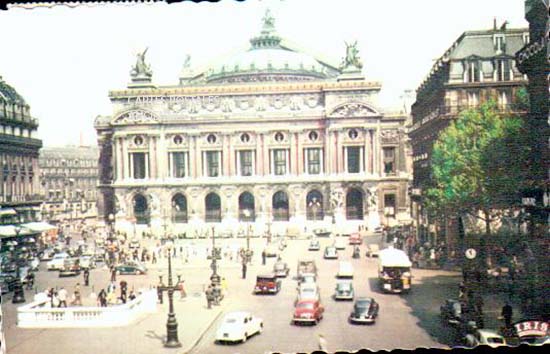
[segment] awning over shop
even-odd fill
[[[32,231],[39,232],[47,231],[57,229],[57,227],[48,223],[44,222],[29,222],[31,223],[22,224],[22,226]]]
[[[36,231],[33,231],[25,227],[20,227],[20,229],[18,233],[16,231],[16,226],[12,225],[0,225],[0,238],[4,238],[18,236],[25,236],[29,235],[36,234]]]
[[[15,215],[17,214],[16,210],[12,208],[0,208],[0,217],[4,216],[8,216]]]

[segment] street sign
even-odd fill
[[[472,248],[468,248],[465,252],[465,254],[466,258],[470,259],[474,259],[475,258],[477,254],[476,250]]]

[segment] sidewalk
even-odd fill
[[[222,314],[230,299],[223,300],[221,306],[214,306],[211,310],[207,309],[205,297],[202,293],[189,294],[187,298],[182,300],[177,292],[174,296],[174,304],[178,326],[179,339],[182,344],[182,348],[172,349],[164,348],[163,344],[166,334],[166,326],[168,307],[167,296],[163,305],[157,304],[157,313],[146,316],[129,326],[113,328],[61,329],[20,329],[15,326],[15,306],[5,306],[4,313],[6,315],[5,332],[6,343],[9,354],[32,354],[65,353],[71,352],[83,354],[111,353],[115,354],[144,354],[157,353],[184,354],[190,351],[214,322]],[[6,304],[10,299],[4,298]]]

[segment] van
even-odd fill
[[[337,275],[338,278],[353,278],[353,268],[352,264],[348,261],[343,261],[339,263],[339,269]]]

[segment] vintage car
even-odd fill
[[[467,346],[471,347],[475,347],[479,345],[487,345],[493,348],[502,346],[506,346],[506,342],[505,338],[493,330],[481,329],[477,329],[472,333],[470,333],[465,336],[465,342]]]
[[[16,278],[13,274],[8,274],[0,273],[0,284],[1,294],[5,294],[14,290],[16,283]]]
[[[299,324],[306,323],[316,324],[323,318],[324,308],[321,304],[319,300],[311,299],[303,299],[305,300],[298,301],[295,306],[292,322],[295,324]]]
[[[95,259],[93,255],[86,254],[79,257],[79,260],[81,268],[86,269],[91,269],[96,267]]]
[[[320,250],[320,244],[319,240],[315,239],[312,239],[309,244],[308,249],[310,251],[316,251]]]
[[[369,297],[361,297],[355,300],[352,312],[350,313],[349,320],[350,323],[374,323],[379,311],[379,305],[373,298]]]
[[[338,257],[338,253],[336,247],[332,246],[326,246],[324,252],[323,257],[326,259],[337,259]]]
[[[40,261],[50,261],[54,257],[55,253],[54,249],[50,248],[47,248],[40,252],[40,258],[39,256]]]
[[[256,284],[254,288],[254,294],[275,294],[279,292],[281,288],[281,281],[277,278],[275,274],[268,274],[266,275],[258,275],[256,278]]]
[[[63,253],[59,253],[55,254],[51,260],[47,263],[47,269],[50,270],[60,270],[64,265],[64,263],[65,259],[69,258],[69,254],[64,252]]]
[[[351,282],[347,281],[338,281],[336,284],[334,296],[333,296],[335,300],[353,300],[354,296],[354,290],[353,285]]]
[[[340,237],[339,237],[335,239],[333,245],[337,250],[345,250],[346,248],[346,243],[344,238]]]
[[[269,243],[264,250],[266,258],[267,257],[277,257],[278,255],[279,250],[278,245],[274,243]]]
[[[257,333],[261,333],[263,329],[263,320],[252,315],[249,312],[239,311],[237,312],[233,312],[226,314],[221,324],[216,333],[215,342],[219,343],[224,342],[233,342],[240,341],[244,342],[251,336]]]
[[[317,274],[317,269],[315,261],[311,259],[307,260],[301,259],[303,260],[298,260],[297,265],[297,277],[299,280],[302,276],[302,274],[308,273],[312,273]]]
[[[454,299],[447,299],[444,304],[440,306],[440,316],[442,320],[447,322],[447,323],[452,325],[456,325],[460,323],[462,319],[462,312],[461,305],[459,301]]]
[[[298,284],[300,285],[306,283],[310,283],[315,284],[317,279],[315,278],[317,278],[315,273],[302,273],[301,277],[298,280]]]
[[[348,241],[350,245],[361,245],[362,243],[362,238],[360,233],[356,232],[357,233],[353,233],[349,236],[349,240]]]
[[[296,304],[297,303],[303,300],[315,300],[319,301],[320,299],[320,292],[318,286],[314,283],[302,283],[297,287],[298,292],[296,300]]]
[[[80,275],[81,269],[78,258],[66,258],[64,261],[63,267],[59,270],[59,277],[74,276]]]
[[[273,269],[273,273],[278,277],[287,277],[289,273],[290,270],[286,262],[280,261],[278,261],[274,264]]]
[[[142,275],[147,273],[147,268],[142,264],[138,262],[134,261],[130,262],[129,262],[122,264],[120,264],[115,267],[116,273],[122,275],[137,275],[142,274]]]
[[[368,244],[367,247],[366,256],[369,257],[378,257],[379,255],[380,248],[378,244]]]
[[[327,228],[318,228],[313,230],[313,234],[317,236],[318,237],[331,237],[329,236],[333,233]]]
[[[339,264],[339,269],[337,275],[336,273],[336,277],[341,278],[353,278],[354,272],[351,262],[347,261],[341,261]]]
[[[129,244],[128,247],[132,250],[141,248],[140,247],[140,243],[138,239],[132,239]]]

